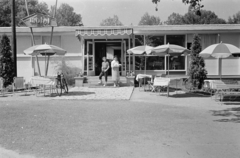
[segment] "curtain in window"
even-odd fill
[[[217,34],[202,34],[201,36],[200,34],[201,40],[202,50],[209,46],[213,44],[216,44],[218,42],[217,37],[218,37]]]

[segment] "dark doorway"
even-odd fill
[[[95,43],[95,75],[96,75],[98,76],[101,72],[102,56],[103,57],[105,56],[106,58],[106,43]]]

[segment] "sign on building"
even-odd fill
[[[37,14],[33,14],[26,17],[21,20],[27,27],[48,27],[57,26],[57,24],[56,19],[51,17],[48,15],[43,14],[39,13],[35,13]]]

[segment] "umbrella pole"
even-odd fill
[[[38,56],[36,54],[37,63],[38,67],[38,71],[40,77],[41,75],[41,73],[39,63]]]
[[[169,76],[169,69],[170,71],[169,64],[169,60],[170,56],[168,54],[168,78]]]
[[[147,57],[145,55],[145,75],[146,73],[146,59]]]
[[[49,63],[50,55],[48,55],[47,62],[46,72],[45,76],[47,76],[48,72]]]
[[[45,54],[45,78],[46,76],[46,52]]]

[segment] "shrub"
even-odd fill
[[[196,88],[201,89],[204,83],[204,81],[207,77],[207,72],[205,68],[205,63],[203,58],[199,56],[199,52],[200,53],[202,48],[201,45],[201,39],[198,35],[194,35],[192,44],[191,48],[190,61],[190,65],[188,73],[190,82],[193,87],[198,87]]]
[[[12,56],[12,52],[10,44],[10,41],[7,35],[3,35],[0,44],[0,77],[2,77],[4,81],[4,85],[2,86],[6,87],[12,84],[13,83],[13,79],[15,75],[14,72],[14,62]]]
[[[58,58],[54,61],[56,64],[55,70],[58,72],[62,72],[64,75],[66,79],[68,84],[70,85],[74,85],[75,82],[74,77],[79,76],[80,73],[82,73],[81,69],[75,66],[73,66],[66,61],[65,57],[60,57],[62,58]]]

